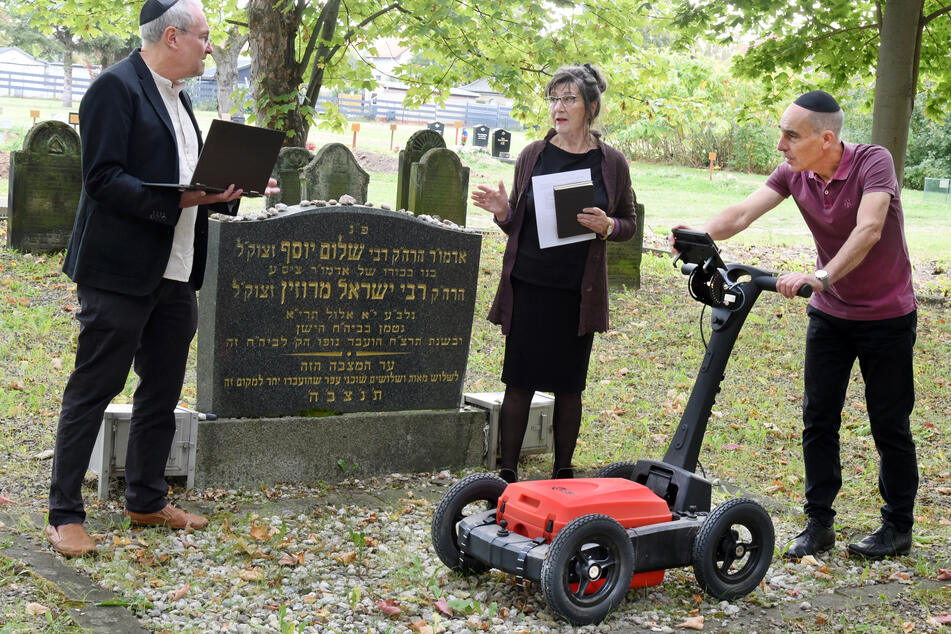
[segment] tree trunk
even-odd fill
[[[294,10],[282,11],[282,6],[275,7],[274,0],[251,0],[248,4],[248,16],[252,82],[254,87],[255,109],[259,126],[286,131],[285,146],[305,147],[309,125],[302,113],[299,96],[302,89],[302,69],[297,61],[295,43],[298,39],[298,31],[301,21],[299,12]]]
[[[226,112],[230,114],[235,105],[234,95],[238,84],[238,60],[241,49],[248,40],[248,36],[237,32],[237,29],[231,29],[228,35],[228,40],[221,47],[214,45],[212,55],[216,63],[217,103],[218,116],[224,119]]]
[[[919,63],[923,22],[923,0],[891,0],[885,2],[880,37],[880,46],[877,65],[871,142],[886,147],[893,156],[899,187],[902,185],[910,122],[918,79]]]
[[[72,108],[72,79],[73,75],[72,71],[73,51],[68,45],[63,54],[63,82],[62,103],[63,107]]]

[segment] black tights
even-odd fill
[[[507,386],[500,413],[501,445],[501,468],[516,471],[522,443],[526,431],[534,390]],[[582,409],[581,391],[572,393],[555,393],[553,421],[554,443],[554,462],[553,473],[557,474],[560,469],[569,469],[580,429]]]

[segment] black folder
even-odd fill
[[[262,196],[265,190],[284,138],[284,132],[215,119],[211,124],[190,183],[143,183],[148,186],[174,188],[180,191],[193,190],[202,190],[212,193],[224,192],[231,184],[243,191],[243,196]]]
[[[577,216],[585,207],[594,207],[594,186],[590,180],[576,183],[557,185],[553,188],[557,233],[558,238],[566,238],[579,235],[593,233],[592,230],[578,223]]]

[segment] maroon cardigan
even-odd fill
[[[520,154],[515,165],[514,183],[509,202],[511,213],[507,221],[497,224],[509,236],[503,258],[501,278],[493,304],[488,316],[490,322],[501,325],[503,335],[509,333],[513,308],[513,295],[511,276],[516,260],[520,234],[524,221],[526,202],[524,194],[528,188],[537,159],[555,133],[552,128],[543,140],[531,143]],[[609,202],[606,213],[615,219],[615,229],[608,240],[625,241],[633,237],[636,229],[634,199],[628,162],[621,152],[606,144],[598,136],[598,142],[603,156],[601,168]],[[606,251],[605,241],[596,239],[591,241],[582,279],[580,315],[578,330],[579,336],[592,332],[605,332],[608,328],[608,297]]]

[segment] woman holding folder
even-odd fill
[[[488,320],[501,326],[506,342],[502,379],[506,387],[500,415],[501,455],[500,476],[508,482],[517,481],[517,464],[535,390],[554,393],[554,455],[553,478],[573,478],[571,462],[581,424],[582,398],[594,332],[602,332],[608,329],[608,296],[605,240],[626,241],[635,234],[634,201],[628,162],[620,152],[604,143],[591,127],[600,112],[601,97],[608,87],[599,69],[587,64],[562,67],[554,75],[544,91],[553,126],[542,140],[531,143],[521,152],[515,166],[513,191],[508,195],[502,181],[495,187],[480,185],[471,193],[475,205],[493,213],[496,223],[508,236],[500,282]],[[587,230],[584,236],[551,240],[554,206],[550,191],[545,193],[537,177],[581,170],[577,180],[591,182],[589,203],[577,209],[577,223]]]

